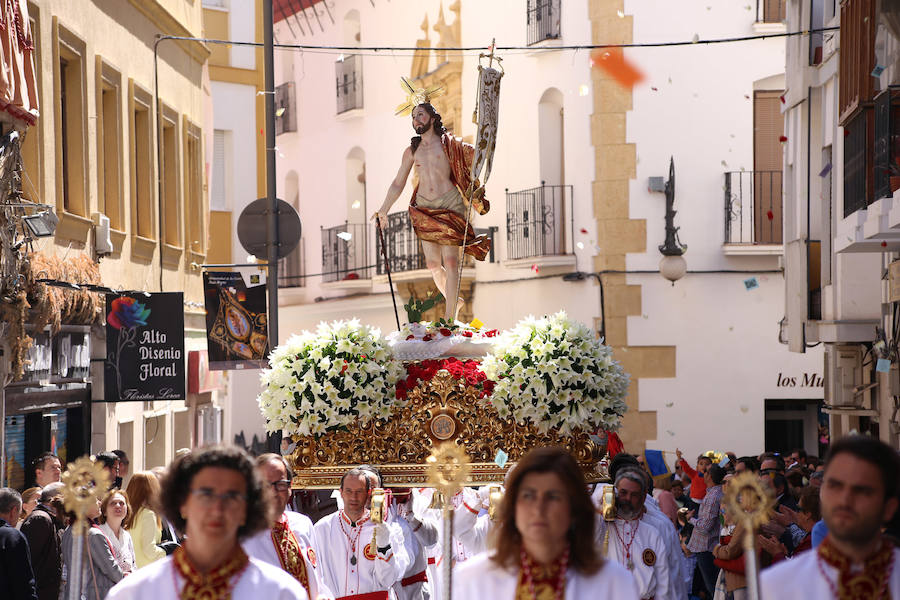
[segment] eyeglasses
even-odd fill
[[[773,477],[778,473],[777,469],[763,469],[759,471],[760,475]]]
[[[235,491],[226,492],[221,494],[217,494],[211,488],[200,488],[189,491],[197,500],[200,505],[204,507],[213,507],[219,500],[227,508],[235,508],[247,499],[246,495]]]
[[[289,491],[291,486],[291,480],[279,480],[278,481],[268,482],[276,491],[281,492]]]

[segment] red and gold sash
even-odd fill
[[[249,564],[249,559],[239,544],[236,544],[234,549],[224,562],[204,575],[197,570],[191,563],[183,546],[176,549],[173,555],[173,564],[178,573],[184,578],[185,582],[180,594],[181,600],[230,600],[233,585],[231,580],[235,575],[239,575]]]
[[[893,546],[888,540],[884,540],[880,549],[863,563],[863,569],[858,571],[852,569],[852,561],[837,549],[832,543],[830,537],[826,537],[817,549],[818,558],[835,568],[838,572],[837,590],[829,580],[836,598],[840,600],[871,600],[891,597],[888,582],[891,575],[893,564]]]
[[[568,559],[568,551],[550,565],[541,565],[537,563],[523,551],[521,555],[520,574],[516,589],[515,600],[559,600],[564,597],[565,581]]]
[[[311,598],[308,573],[299,542],[289,527],[287,517],[283,513],[281,519],[272,527],[271,532],[272,539],[281,564],[282,568],[296,579],[305,589],[307,593]]]

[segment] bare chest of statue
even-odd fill
[[[415,167],[419,182],[419,194],[431,199],[438,198],[454,187],[450,177],[451,171],[450,164],[439,140],[429,144],[421,143],[414,155]]]

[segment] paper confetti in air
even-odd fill
[[[275,115],[276,117],[280,117],[284,114],[285,110],[285,108],[284,107],[280,107],[275,111]]]
[[[670,430],[666,430],[666,433],[671,436],[674,436],[675,434],[676,433]]]
[[[669,402],[664,405],[667,407],[672,407],[674,404],[674,402]]]
[[[882,74],[886,67],[881,65],[876,65],[873,69],[871,73],[872,78],[873,77],[878,77]]]
[[[348,232],[340,232],[336,234],[337,237],[343,240],[348,241],[352,239],[352,233]]]
[[[494,463],[498,465],[502,470],[505,466],[508,461],[508,455],[501,449],[497,451],[494,461]]]
[[[772,210],[768,210],[767,213],[767,217],[770,221],[774,219],[774,214]]]
[[[730,461],[730,458],[726,454],[719,463],[719,466],[724,468]]]
[[[786,101],[785,96],[783,93],[780,97],[780,100],[783,105]]]
[[[749,407],[745,405],[741,405],[740,408],[741,412],[746,414],[749,411]]]
[[[744,280],[743,282],[747,291],[755,289],[759,287],[759,284],[755,276]]]
[[[876,371],[878,372],[885,373],[889,372],[890,368],[890,360],[883,358],[879,358],[876,364]]]
[[[535,264],[534,263],[531,267],[531,269],[535,274],[539,273],[539,269],[537,265]]]
[[[625,17],[625,13],[621,10],[617,10],[617,15],[619,18],[623,18]]]
[[[598,68],[605,72],[608,76],[620,84],[623,88],[631,89],[637,83],[644,79],[643,73],[624,57],[624,53],[622,48],[609,48],[596,50],[591,55],[591,62],[593,67]]]
[[[779,136],[779,141],[783,143],[788,141],[788,140],[787,136],[783,135]]]
[[[580,233],[585,234],[589,233],[587,232],[589,231],[585,228],[581,228],[580,231]]]
[[[721,164],[723,167],[727,167],[728,166],[726,161],[722,159]]]
[[[656,87],[651,87],[651,90],[655,92],[656,91],[658,91],[658,88]]]
[[[833,165],[829,161],[829,163],[825,165],[819,173],[819,177],[825,177],[832,169]]]
[[[576,246],[577,246],[578,249],[583,249],[584,247],[584,243],[582,242],[577,242]]]
[[[700,38],[699,39],[699,35],[695,33],[693,37],[692,38],[692,43],[698,43]]]

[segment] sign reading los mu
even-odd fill
[[[816,373],[803,373],[801,377],[785,375],[784,373],[778,372],[776,387],[801,388],[807,388],[824,387],[824,378],[820,375]]]
[[[185,398],[185,363],[183,293],[155,293],[147,295],[141,294],[107,295],[106,326],[107,358],[105,363],[104,398],[107,402],[131,401],[176,400]]]

